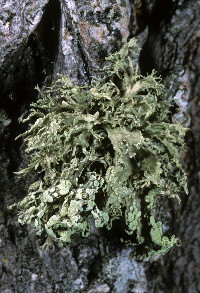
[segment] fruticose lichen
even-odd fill
[[[30,186],[28,195],[18,204],[20,224],[33,224],[38,236],[45,232],[61,245],[70,242],[73,234],[80,233],[84,236],[89,236],[92,217],[96,227],[105,227],[110,230],[114,220],[122,219],[125,224],[124,230],[127,235],[125,241],[142,247],[147,256],[151,256],[168,251],[178,240],[174,235],[170,237],[163,235],[162,224],[157,211],[157,203],[164,197],[180,199],[179,195],[182,188],[187,192],[185,174],[179,161],[181,153],[184,147],[184,136],[186,129],[179,124],[170,123],[169,103],[164,86],[154,72],[150,75],[144,77],[138,74],[138,70],[135,64],[135,57],[139,50],[135,39],[131,39],[120,50],[107,58],[108,65],[104,69],[105,78],[94,79],[90,86],[76,86],[70,81],[69,77],[60,75],[57,81],[53,82],[52,86],[43,91],[38,88],[41,96],[36,103],[32,104],[31,113],[25,121],[31,121],[30,129],[22,134],[27,146],[26,151],[29,162],[28,167],[17,173],[23,175],[34,169],[39,175],[39,179]]]

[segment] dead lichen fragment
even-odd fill
[[[19,220],[22,224],[27,223],[33,225],[38,235],[45,231],[53,239],[61,244],[71,241],[71,236],[76,233],[80,233],[84,236],[88,236],[90,229],[90,218],[94,219],[96,227],[104,227],[111,229],[113,221],[124,218],[125,224],[125,231],[130,239],[128,243],[142,246],[145,255],[150,256],[168,251],[179,240],[173,236],[169,237],[163,235],[162,223],[156,212],[158,200],[163,197],[175,198],[179,200],[180,191],[186,187],[186,176],[179,162],[180,155],[184,147],[184,136],[186,129],[179,124],[171,124],[169,118],[169,103],[166,98],[164,86],[154,72],[146,77],[140,76],[134,63],[134,56],[139,52],[135,38],[131,40],[125,43],[121,50],[107,58],[111,65],[104,68],[106,79],[94,79],[90,87],[85,86],[81,87],[73,85],[68,76],[62,76],[48,88],[44,92],[40,91],[40,99],[32,105],[31,112],[26,121],[35,118],[35,123],[31,124],[29,130],[22,135],[27,145],[26,151],[30,163],[27,168],[18,172],[21,176],[34,169],[40,174],[38,181],[30,186],[28,196],[18,204],[19,212]]]

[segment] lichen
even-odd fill
[[[23,175],[34,169],[38,174],[38,180],[30,186],[28,194],[18,205],[20,223],[33,225],[38,235],[46,232],[50,238],[62,245],[70,242],[73,235],[79,233],[84,237],[89,235],[92,217],[96,227],[105,227],[110,230],[114,221],[122,219],[125,226],[126,242],[142,248],[142,255],[150,256],[168,251],[178,240],[174,235],[170,237],[163,235],[162,224],[157,211],[157,205],[162,197],[173,198],[180,200],[179,194],[183,188],[187,192],[185,173],[179,161],[181,152],[184,148],[184,135],[187,129],[179,124],[170,123],[169,103],[164,86],[154,71],[148,76],[139,76],[137,66],[133,65],[139,50],[135,39],[131,39],[120,50],[107,58],[108,65],[104,69],[105,78],[93,79],[91,85],[79,87],[71,82],[68,76],[60,76],[50,87],[42,91],[37,88],[41,96],[36,103],[32,104],[31,113],[25,121],[30,121],[30,128],[22,135],[26,144],[26,151],[29,162],[28,167],[17,173]]]

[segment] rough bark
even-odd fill
[[[200,190],[200,129],[200,104],[199,100],[200,84],[199,80],[200,58],[200,20],[199,15],[200,1],[194,0],[153,0],[82,1],[64,0],[22,1],[0,0],[0,141],[0,251],[0,292],[85,292],[89,293],[102,292],[175,292],[200,292],[199,276],[200,272],[199,260],[200,250],[200,226],[199,222],[200,206],[198,198]],[[119,237],[120,232],[115,229],[109,234],[104,231],[94,229],[89,238],[83,239],[78,236],[76,241],[62,249],[56,246],[48,251],[42,247],[45,239],[37,238],[31,227],[20,226],[14,213],[7,210],[7,206],[22,199],[25,195],[30,182],[35,178],[33,173],[26,178],[18,179],[13,172],[26,164],[22,142],[13,139],[25,129],[18,121],[26,114],[29,108],[29,104],[38,97],[34,88],[37,83],[41,87],[51,84],[57,73],[68,74],[74,83],[82,84],[90,82],[92,76],[97,75],[104,64],[105,56],[119,49],[123,41],[136,35],[142,48],[139,58],[139,63],[142,74],[148,73],[155,68],[162,76],[169,90],[169,95],[173,96],[178,105],[174,110],[173,121],[180,121],[191,128],[186,137],[188,148],[182,159],[188,176],[189,196],[183,194],[181,206],[172,200],[168,204],[170,208],[171,229],[182,241],[181,247],[174,247],[166,256],[147,261],[139,262],[128,257],[131,249],[120,244]]]

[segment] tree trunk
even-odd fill
[[[89,293],[104,292],[126,293],[131,292],[143,293],[148,292],[186,292],[193,293],[200,292],[200,220],[200,202],[198,198],[200,191],[200,76],[200,20],[199,16],[200,0],[122,0],[112,1],[96,0],[90,1],[60,0],[27,0],[23,1],[7,0],[0,0],[0,140],[0,267],[0,293],[15,292],[85,292]],[[119,49],[124,41],[136,35],[142,49],[138,60],[141,73],[145,75],[155,69],[161,76],[177,106],[172,109],[174,122],[178,121],[190,128],[186,136],[187,148],[181,159],[188,177],[189,195],[182,195],[182,201],[180,205],[173,201],[169,201],[171,229],[182,241],[181,246],[172,248],[168,254],[150,260],[138,261],[128,256],[132,250],[119,242],[119,232],[115,228],[110,234],[102,230],[94,230],[88,238],[77,237],[76,241],[62,249],[56,246],[47,251],[43,248],[45,238],[36,236],[34,230],[28,226],[22,226],[18,223],[16,214],[8,210],[8,206],[25,198],[29,184],[34,180],[34,173],[20,179],[13,173],[26,165],[22,141],[15,141],[15,137],[26,129],[27,125],[21,125],[20,121],[28,112],[30,103],[38,98],[34,88],[37,84],[41,87],[50,85],[58,73],[69,75],[73,83],[81,85],[91,82],[92,76],[96,76],[105,63],[105,57]]]

